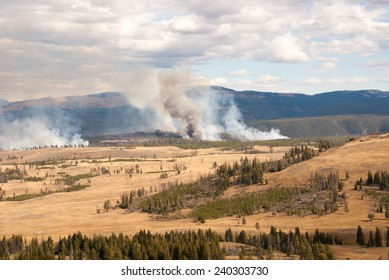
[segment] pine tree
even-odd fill
[[[375,245],[375,241],[374,236],[372,231],[370,231],[369,236],[368,242],[367,242],[366,246],[369,247],[374,247]]]
[[[234,242],[234,236],[232,230],[229,228],[230,229],[226,230],[225,237],[225,241],[228,242]]]
[[[241,231],[239,235],[238,236],[236,241],[239,243],[246,244],[248,239],[247,235],[245,231]]]
[[[373,184],[373,176],[371,171],[369,169],[368,173],[368,177],[366,181],[366,185],[371,186],[369,185]]]
[[[382,237],[380,232],[378,228],[379,227],[376,227],[375,236],[375,246],[378,247],[382,247],[383,245]]]
[[[359,226],[358,225],[357,232],[357,241],[356,239],[357,244],[359,244],[361,246],[365,246],[366,244],[362,228]]]

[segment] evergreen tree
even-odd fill
[[[373,184],[373,176],[371,171],[369,169],[368,174],[368,176],[366,181],[366,185],[371,186],[369,185]]]
[[[379,227],[376,227],[375,236],[375,246],[378,247],[382,247],[383,245],[382,237],[380,232],[378,228]]]
[[[234,236],[232,230],[229,228],[230,229],[226,230],[225,237],[225,241],[228,242],[234,242]]]
[[[369,247],[374,247],[375,245],[375,241],[374,236],[372,231],[370,231],[369,236],[368,242],[367,242],[366,246]]]
[[[357,244],[359,244],[361,246],[365,246],[366,244],[362,228],[360,227],[362,226],[358,226],[357,231],[357,241],[356,239]]]
[[[241,231],[239,235],[238,236],[236,241],[239,243],[246,244],[248,239],[247,235],[245,231]]]

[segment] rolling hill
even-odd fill
[[[294,137],[360,135],[389,131],[389,92],[373,90],[345,91],[340,91],[310,95],[294,93],[287,94],[283,93],[250,91],[235,91],[231,89],[220,87],[211,87],[214,91],[220,94],[230,94],[234,96],[235,102],[239,108],[246,123],[259,129],[267,130],[278,127],[285,136]],[[5,119],[11,120],[39,114],[54,115],[58,110],[78,124],[80,133],[86,136],[93,136],[107,134],[116,134],[132,132],[150,129],[148,124],[143,123],[145,118],[154,118],[152,111],[141,110],[131,105],[130,101],[125,94],[114,92],[106,92],[104,93],[56,98],[46,98],[14,102],[0,101]]]

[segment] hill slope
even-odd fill
[[[363,90],[359,91],[339,91],[327,93],[322,93],[314,95],[296,94],[288,94],[250,91],[230,91],[235,96],[235,100],[241,110],[245,120],[262,119],[297,118],[308,117],[314,117],[334,115],[372,114],[377,115],[389,115],[389,92],[385,92],[373,90]]]
[[[359,135],[364,135],[378,133],[384,133],[389,131],[389,116],[363,115],[341,115],[339,116],[307,117],[308,118],[289,118],[270,120],[252,120],[247,122],[247,124],[260,130],[269,130],[272,128],[277,128],[284,134],[292,138],[327,137],[336,136]]]
[[[372,133],[389,132],[389,92],[385,92],[373,90],[347,91],[340,91],[310,95],[292,93],[288,94],[269,92],[245,91],[235,91],[227,88],[217,87],[212,87],[213,90],[221,94],[226,93],[233,95],[236,103],[242,113],[243,119],[251,125],[259,129],[268,130],[273,127],[280,129],[282,134],[292,137],[302,137],[348,135],[358,135]],[[111,92],[81,96],[73,96],[57,98],[46,98],[9,103],[0,99],[0,107],[3,106],[3,110],[7,119],[13,119],[27,117],[37,114],[56,115],[52,113],[59,110],[79,124],[80,131],[83,135],[92,136],[107,134],[115,134],[133,132],[143,130],[158,129],[158,119],[153,120],[154,116],[152,110],[141,110],[131,105],[125,94]],[[150,119],[155,123],[155,127],[150,127]],[[144,123],[147,117],[149,123]]]

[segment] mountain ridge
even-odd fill
[[[320,130],[320,125],[316,128],[314,124],[316,122],[326,128],[328,136],[342,134],[362,134],[378,132],[386,132],[389,128],[389,118],[382,118],[378,116],[389,116],[389,92],[376,90],[338,91],[328,92],[311,95],[299,93],[287,93],[252,91],[253,90],[239,91],[222,87],[211,87],[212,90],[220,94],[229,94],[233,96],[236,104],[240,110],[244,121],[249,124],[260,129],[278,128],[289,133],[293,137],[305,137],[324,134],[319,131],[298,130],[299,123],[307,125],[312,130]],[[46,114],[59,109],[78,123],[80,128],[80,132],[84,135],[93,136],[105,134],[116,134],[139,131],[143,131],[148,126],[143,123],[143,118],[151,116],[153,112],[143,111],[131,105],[130,100],[126,94],[117,92],[103,92],[94,94],[60,97],[50,97],[12,102],[0,100],[0,106],[5,117],[10,120],[27,117],[42,112]],[[363,114],[378,117],[363,118]]]

